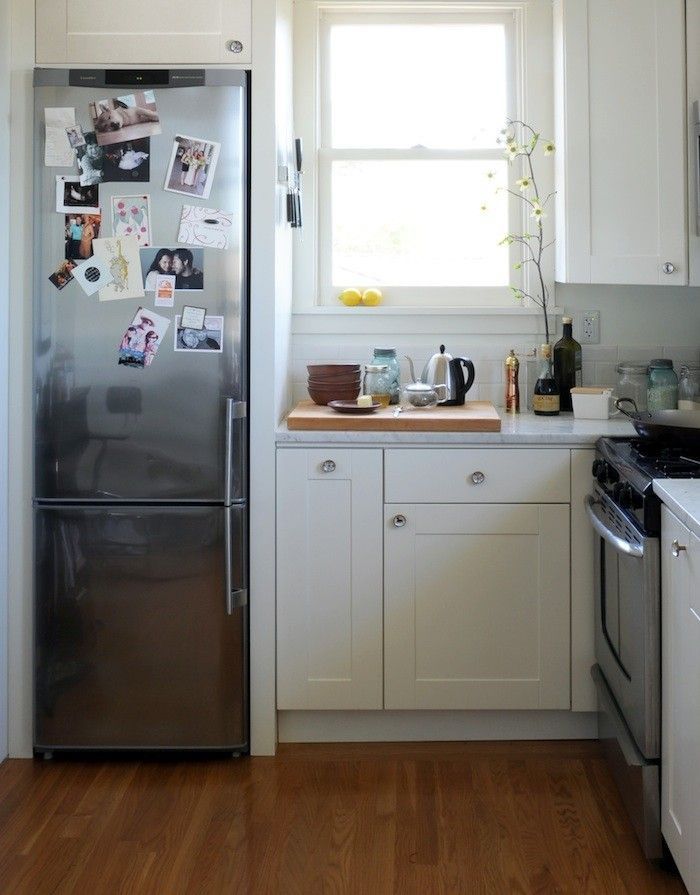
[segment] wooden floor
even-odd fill
[[[275,759],[167,761],[8,761],[0,766],[0,893],[79,893],[83,895],[187,895],[269,893],[276,895],[384,895],[569,893],[605,895],[686,892],[677,877],[646,864],[595,742],[529,743],[504,743],[283,746]]]

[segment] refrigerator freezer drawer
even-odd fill
[[[35,508],[36,587],[35,616],[35,749],[222,749],[234,751],[247,749],[247,601],[232,600],[228,592],[245,590],[247,507],[210,506],[53,506]]]

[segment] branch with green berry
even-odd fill
[[[530,293],[519,287],[510,286],[516,301],[522,303],[527,298],[543,310],[545,339],[549,344],[549,325],[547,313],[550,295],[543,273],[542,260],[544,251],[554,244],[554,240],[545,243],[543,220],[547,215],[546,211],[556,192],[552,192],[542,199],[538,188],[533,162],[533,157],[538,146],[542,147],[545,157],[554,154],[555,146],[552,141],[543,141],[539,133],[524,121],[509,119],[497,139],[498,143],[505,145],[505,154],[509,164],[521,164],[523,171],[522,175],[516,182],[519,192],[501,186],[498,191],[504,191],[523,203],[530,218],[535,221],[534,233],[509,233],[500,241],[500,245],[509,247],[516,243],[523,248],[523,259],[514,266],[518,271],[530,264],[535,270],[534,283]],[[489,178],[495,177],[494,172],[489,172]]]

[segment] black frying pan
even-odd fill
[[[638,411],[636,404],[632,398],[620,398],[615,401],[615,407],[631,420],[638,434],[643,438],[675,445],[680,445],[698,448],[700,444],[700,411],[662,410],[654,412],[642,412]],[[634,414],[620,405],[629,404],[634,408]]]

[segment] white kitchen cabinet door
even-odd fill
[[[91,0],[87,3],[76,0],[36,0],[36,60],[37,64],[110,65],[158,65],[169,66],[185,64],[251,63],[251,0],[200,0],[196,3],[186,0]]]
[[[700,541],[664,506],[662,513],[662,739],[662,831],[690,895],[700,895],[700,782],[697,775],[700,762]]]
[[[554,0],[555,53],[556,181],[556,280],[561,282],[584,283],[687,285],[688,280],[686,192],[685,6],[683,0]]]
[[[277,478],[277,692],[279,709],[382,709],[382,509],[382,450],[283,449],[278,451]]]
[[[570,635],[569,508],[565,505],[501,505],[393,504],[385,506],[385,708],[390,709],[568,709],[570,705]]]

